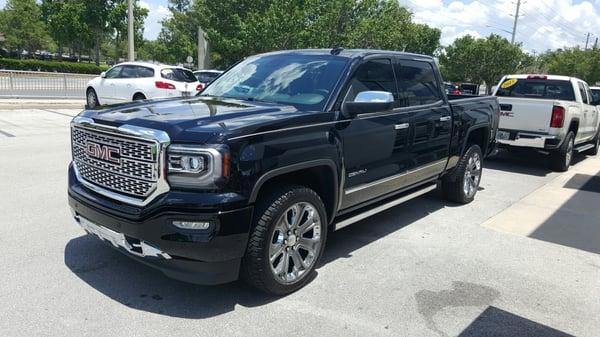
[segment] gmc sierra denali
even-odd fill
[[[145,101],[84,111],[72,121],[72,163],[69,169],[69,202],[76,221],[86,231],[97,236],[134,259],[157,268],[170,277],[198,284],[219,284],[242,278],[262,291],[282,295],[297,290],[308,282],[324,250],[328,229],[336,230],[440,187],[449,200],[460,203],[472,202],[480,184],[483,158],[494,150],[500,108],[495,97],[448,100],[436,62],[430,57],[397,52],[332,49],[275,52],[246,58],[221,76],[196,97]]]

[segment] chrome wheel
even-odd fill
[[[574,140],[572,140],[568,143],[567,150],[567,151],[565,155],[565,166],[568,167],[569,167],[572,159],[573,153],[574,144]]]
[[[277,221],[269,246],[269,259],[271,270],[277,281],[284,284],[294,283],[301,279],[307,271],[310,271],[319,255],[321,247],[321,222],[319,214],[315,206],[306,202],[299,202],[288,208]]]
[[[481,158],[478,153],[474,153],[469,159],[466,167],[464,179],[463,184],[463,190],[465,195],[469,198],[473,197],[477,191],[480,181],[482,172],[481,165]]]

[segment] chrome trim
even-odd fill
[[[418,168],[417,169],[409,170],[405,172],[391,176],[375,181],[367,183],[354,187],[345,190],[345,195],[346,195],[361,191],[365,189],[373,187],[382,184],[404,177],[435,166],[442,165],[446,166],[448,159],[444,159]]]
[[[408,129],[410,125],[409,123],[401,123],[403,124],[399,124],[395,125],[395,130],[397,130]]]
[[[199,154],[208,155],[210,158],[207,170],[200,172],[197,174],[182,172],[168,167],[167,179],[171,178],[171,184],[175,185],[180,183],[175,181],[182,178],[195,179],[192,184],[201,186],[198,187],[209,187],[213,185],[216,179],[221,178],[223,174],[223,154],[215,148],[210,145],[170,145],[167,150],[167,159],[172,154]]]
[[[100,239],[108,242],[116,248],[124,248],[127,252],[140,257],[159,257],[167,260],[173,258],[168,254],[146,242],[141,240],[139,244],[130,244],[123,233],[117,232],[103,226],[98,225],[74,213],[74,220],[89,234],[95,235]],[[141,253],[135,250],[136,248],[142,251]]]
[[[444,116],[439,119],[442,122],[452,121],[450,120],[452,119],[451,116]]]
[[[84,186],[97,193],[112,199],[132,205],[142,207],[147,205],[159,196],[169,191],[170,187],[166,179],[165,173],[166,161],[166,149],[170,144],[170,139],[167,133],[163,131],[128,125],[123,125],[119,127],[115,127],[97,124],[93,119],[85,117],[75,117],[71,123],[71,127],[76,126],[98,131],[127,137],[138,138],[142,140],[155,142],[157,145],[157,152],[158,156],[157,169],[158,178],[156,184],[156,188],[144,199],[127,196],[117,192],[112,191],[89,182],[82,178],[75,162],[73,160],[73,166],[76,177]]]
[[[405,202],[430,192],[436,189],[437,185],[434,184],[417,191],[394,200],[382,205],[369,210],[365,212],[349,218],[334,224],[334,230],[338,230],[348,226],[354,223],[384,211]]]

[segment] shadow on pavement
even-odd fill
[[[169,316],[187,318],[207,318],[233,311],[236,305],[251,307],[261,306],[277,300],[279,298],[266,295],[240,282],[217,286],[200,286],[169,279],[158,271],[130,259],[94,237],[86,235],[71,240],[66,246],[64,254],[65,264],[75,275],[92,287],[112,299],[132,308]],[[352,252],[407,226],[447,205],[438,195],[436,191],[379,214],[336,232],[330,232],[326,248],[320,264],[322,265],[340,258],[350,257]]]
[[[501,149],[496,156],[488,158],[484,163],[484,168],[514,173],[544,177],[554,172],[549,168],[548,159],[548,155],[543,154],[534,150],[525,148],[515,148],[509,150],[505,149]],[[582,154],[574,154],[572,165],[574,165],[586,159],[586,156]]]
[[[266,295],[239,282],[218,286],[200,286],[169,279],[158,271],[137,262],[108,246],[94,237],[86,235],[71,240],[66,246],[64,256],[66,266],[76,275],[90,286],[112,299],[132,308],[168,316],[197,319],[217,316],[234,310],[236,305],[241,305],[247,307],[256,307],[275,301],[277,298]]]
[[[574,337],[574,336],[560,331],[500,309],[490,306],[469,325],[458,337]]]
[[[576,174],[563,186],[569,190],[577,190],[577,192],[573,195],[532,233],[529,237],[570,247],[594,253],[600,254],[600,171],[595,176],[580,174]]]

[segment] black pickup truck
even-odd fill
[[[438,188],[450,201],[461,203],[472,202],[480,183],[483,159],[494,150],[500,108],[495,97],[449,100],[443,89],[441,77],[433,58],[408,53],[368,50],[336,50],[307,50],[275,52],[246,58],[217,79],[197,97],[145,101],[84,111],[71,122],[73,164],[69,168],[69,203],[76,220],[88,233],[96,235],[131,257],[160,270],[169,277],[199,284],[219,284],[242,278],[259,289],[281,295],[297,290],[308,281],[324,250],[328,231],[338,229]]]

